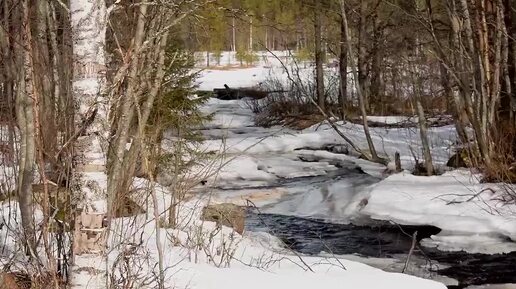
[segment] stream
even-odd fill
[[[439,228],[428,226],[407,226],[385,225],[375,227],[335,224],[324,222],[320,220],[273,214],[260,213],[255,210],[249,210],[247,217],[247,229],[253,231],[265,231],[281,239],[288,248],[303,254],[316,255],[326,252],[335,255],[354,255],[362,257],[368,257],[398,260],[402,263],[405,262],[412,243],[411,233],[418,231],[418,241],[439,232]],[[488,255],[484,254],[470,254],[463,252],[446,252],[418,245],[412,256],[410,266],[429,266],[429,272],[452,278],[458,281],[458,285],[449,285],[448,288],[465,288],[471,285],[496,284],[503,283],[516,283],[516,253]],[[424,275],[420,277],[429,277]]]
[[[367,264],[370,258],[379,258],[393,263],[393,265],[384,267],[381,262],[368,264],[392,272],[402,272],[409,252],[413,242],[413,235],[416,231],[416,245],[407,266],[406,273],[443,282],[451,289],[464,288],[475,285],[516,283],[516,252],[504,254],[474,254],[461,251],[449,252],[423,246],[418,243],[423,239],[428,238],[439,233],[442,229],[432,226],[416,226],[398,225],[383,221],[370,221],[365,225],[343,224],[332,223],[316,218],[304,218],[298,216],[268,213],[268,206],[264,206],[265,212],[260,209],[249,209],[246,218],[246,229],[250,231],[266,232],[280,239],[288,249],[307,255],[351,256],[360,257],[359,261]],[[345,179],[357,190],[362,189],[362,185],[376,182],[380,179],[368,175],[355,165],[347,163],[338,163],[339,169],[323,176],[307,177],[302,177],[286,180],[282,183],[276,185],[303,187],[316,183]],[[292,196],[288,196],[279,202],[288,202]]]
[[[330,211],[321,210],[321,215],[303,216],[299,203],[311,209],[330,204],[320,188],[340,182],[348,185],[343,193],[348,195],[350,200],[369,186],[382,179],[367,172],[353,161],[338,158],[330,159],[293,151],[287,152],[263,152],[253,153],[245,152],[246,156],[263,163],[258,169],[277,177],[255,185],[241,176],[235,180],[231,180],[214,188],[225,194],[232,194],[242,190],[279,188],[289,191],[278,200],[248,211],[246,219],[246,231],[255,232],[266,232],[280,239],[288,249],[306,255],[339,256],[360,262],[388,271],[405,273],[442,282],[450,288],[491,288],[489,287],[469,287],[473,285],[516,283],[516,252],[504,254],[474,254],[463,252],[449,252],[422,246],[418,241],[439,233],[441,229],[431,226],[404,226],[383,221],[349,222],[330,222],[327,217]],[[217,103],[209,107],[208,112],[218,115],[220,123],[225,118],[238,120],[243,124],[233,123],[228,126],[212,125],[201,130],[207,140],[229,139],[244,140],[255,138],[260,139],[269,133],[271,129],[252,126],[252,112],[235,101]],[[293,162],[288,169],[297,168],[299,174],[290,178],[276,174],[287,166],[280,161],[270,162],[272,158]],[[418,231],[414,249],[408,262],[407,257],[413,244],[413,234]],[[342,204],[342,198],[333,202]],[[316,191],[311,196],[310,189]]]

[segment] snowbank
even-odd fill
[[[443,284],[403,274],[386,272],[357,262],[331,257],[310,257],[297,255],[283,248],[277,239],[264,233],[245,233],[242,237],[226,227],[218,228],[213,222],[204,222],[199,219],[201,209],[212,198],[208,195],[199,195],[178,206],[178,224],[177,229],[160,228],[161,242],[164,252],[164,261],[166,288],[213,289],[222,287],[230,289],[245,288],[259,289],[266,288],[285,288],[312,289],[317,286],[324,288],[341,288],[343,284],[355,289],[396,289],[405,288],[442,289],[446,288]],[[110,235],[108,261],[111,266],[117,266],[117,261],[122,255],[126,263],[136,262],[142,267],[137,267],[138,280],[152,276],[157,262],[156,230],[154,221],[150,217],[139,216],[134,218],[122,218],[114,220],[112,227],[115,231]],[[102,274],[92,275],[76,267],[72,282],[75,288],[103,288]],[[100,256],[86,255],[77,257],[77,266],[101,271],[106,267]],[[156,192],[159,203],[158,209],[162,214],[170,204],[170,197],[165,189],[158,187]],[[136,180],[135,186],[143,186],[143,180]],[[154,209],[151,205],[147,210],[151,216]],[[121,273],[115,270],[115,279]],[[143,246],[133,247],[141,242]],[[131,250],[129,256],[125,250]]]
[[[435,245],[443,249],[455,249],[447,244],[454,244],[456,249],[463,249],[476,252],[509,251],[516,251],[516,244],[507,243],[506,237],[516,240],[516,206],[505,203],[502,199],[506,187],[500,184],[481,184],[476,177],[467,171],[453,171],[440,176],[426,177],[416,176],[406,173],[392,175],[374,186],[371,191],[368,203],[361,212],[376,219],[393,221],[401,224],[412,225],[435,225],[443,230],[440,234],[426,243]]]

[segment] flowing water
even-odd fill
[[[346,193],[352,197],[380,179],[369,175],[352,162],[348,161],[312,158],[304,156],[298,158],[300,162],[325,162],[335,167],[335,169],[316,176],[305,176],[289,178],[280,178],[255,188],[246,181],[231,183],[218,189],[225,192],[237,191],[242,189],[279,188],[297,192],[288,194],[280,200],[282,206],[276,215],[267,206],[247,211],[246,231],[265,231],[279,238],[290,249],[306,255],[341,255],[389,271],[400,272],[406,268],[406,273],[442,281],[450,288],[465,288],[472,285],[512,283],[516,283],[516,252],[492,255],[461,252],[445,252],[419,245],[420,240],[440,232],[439,228],[428,226],[399,226],[384,222],[365,222],[360,225],[331,223],[314,217],[310,218],[299,217],[298,199],[294,199],[312,188],[332,184],[337,181],[349,184]],[[240,126],[221,128],[213,126],[202,131],[207,139],[221,139],[223,135],[230,138],[261,137],[268,135],[270,130],[252,125],[252,114],[236,102],[227,102],[211,107],[210,112],[230,118],[249,119]],[[409,262],[405,264],[408,254],[413,243],[413,234],[417,231],[417,243]],[[254,159],[269,158],[271,154],[265,153],[261,155],[253,155]],[[309,205],[320,207],[320,203],[312,203],[310,198]],[[290,215],[286,215],[291,207],[292,211]]]

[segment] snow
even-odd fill
[[[407,122],[412,121],[417,121],[417,120],[411,117],[403,116],[367,116],[367,120],[369,121],[381,123],[390,124],[395,124]]]
[[[350,155],[338,154],[322,150],[325,145],[346,144],[328,124],[323,123],[298,131],[281,127],[261,128],[254,126],[254,116],[244,100],[224,101],[211,98],[203,109],[206,114],[214,114],[214,119],[201,130],[206,139],[200,146],[200,150],[222,153],[218,172],[208,177],[206,186],[196,188],[197,192],[178,207],[179,224],[177,229],[159,228],[165,250],[165,273],[168,287],[201,289],[220,288],[221,284],[226,288],[294,288],[298,289],[339,288],[343,285],[358,289],[391,288],[445,288],[444,284],[399,273],[390,273],[374,268],[369,265],[399,272],[403,262],[359,258],[355,256],[335,256],[322,253],[318,256],[300,256],[284,248],[279,240],[265,233],[245,232],[241,237],[228,228],[217,229],[214,223],[200,221],[200,209],[208,203],[232,203],[244,205],[251,201],[265,212],[316,218],[338,223],[366,224],[380,220],[396,222],[401,224],[434,225],[444,230],[421,243],[425,246],[432,246],[444,250],[462,250],[485,253],[507,252],[516,250],[516,246],[508,238],[516,239],[515,205],[502,205],[498,200],[502,194],[500,184],[480,184],[476,175],[469,171],[452,171],[435,177],[416,177],[405,171],[399,174],[386,176],[384,166],[356,158],[356,151]],[[209,90],[227,85],[231,87],[245,87],[258,85],[272,74],[284,78],[278,63],[266,63],[263,57],[255,67],[235,68],[234,54],[223,54],[221,67],[202,70],[199,82],[200,90]],[[128,242],[138,242],[137,236],[144,236],[142,254],[151,259],[141,274],[149,274],[157,259],[155,222],[144,216],[139,218],[115,220],[114,228],[125,228],[124,233],[111,240],[108,262],[112,265]],[[401,154],[402,166],[409,171],[414,165],[413,153],[422,160],[418,128],[371,128],[372,138],[379,153],[392,159],[396,151]],[[429,137],[435,164],[442,167],[451,155],[456,138],[454,126],[429,127]],[[88,192],[99,210],[105,209],[104,191],[106,179],[104,173],[91,173],[85,175],[85,180],[95,180],[101,187]],[[367,148],[362,126],[357,124],[337,122],[339,129],[363,150]],[[159,186],[155,189],[159,202],[158,209],[161,217],[171,202],[168,190]],[[407,117],[393,116],[367,117],[371,121],[392,124],[412,120]],[[79,266],[104,268],[98,258],[80,258]],[[88,274],[74,274],[75,284],[81,288],[88,288]],[[213,160],[207,159],[192,169],[192,174],[205,170]],[[144,187],[146,180],[136,179],[135,187]],[[231,252],[233,258],[225,261],[222,252]],[[141,199],[146,206],[148,217],[155,210]],[[481,191],[491,187],[496,193]],[[103,284],[97,280],[97,288],[103,288]],[[360,174],[356,168],[361,168],[366,174]]]
[[[285,266],[280,272],[270,272],[253,269],[248,267],[240,268],[220,269],[215,271],[208,266],[203,266],[197,270],[188,273],[192,274],[190,288],[214,289],[219,288],[221,284],[224,284],[224,288],[233,289],[242,288],[245,283],[245,288],[255,289],[272,288],[340,288],[344,284],[352,288],[381,288],[385,289],[392,288],[445,288],[444,285],[440,286],[436,283],[431,281],[422,282],[422,280],[406,278],[408,275],[388,273],[348,261],[343,263],[347,270],[339,269],[338,264],[330,264],[312,265],[316,272],[312,273],[301,270],[293,264]]]
[[[224,84],[228,85],[230,88],[251,87],[258,85],[260,82],[264,81],[269,74],[261,67],[255,67],[251,68],[239,68],[223,70],[203,70],[198,81],[199,85],[198,90],[212,90],[215,88],[224,88]]]
[[[446,288],[443,284],[399,273],[390,273],[353,261],[331,257],[312,257],[296,255],[284,248],[279,240],[267,234],[248,232],[241,236],[234,233],[232,229],[225,227],[218,229],[214,223],[199,220],[201,208],[209,202],[211,197],[204,195],[179,204],[178,229],[160,228],[161,238],[160,242],[164,245],[164,262],[166,287],[198,289],[220,288],[221,284],[226,288],[254,288],[288,288],[311,289],[315,286],[326,288],[339,288],[344,284],[356,288],[372,289],[426,288],[431,289]],[[140,278],[152,276],[153,269],[157,261],[156,236],[154,220],[141,216],[134,218],[123,218],[115,220],[112,228],[116,228],[116,234],[110,234],[108,262],[111,267],[117,265],[116,260],[123,255],[127,262],[137,262],[144,265],[137,271]],[[103,288],[102,278],[91,279],[91,275],[78,271],[73,280],[74,288]],[[79,266],[101,269],[106,265],[100,262],[100,258],[92,255],[80,257]],[[156,191],[159,202],[158,211],[163,212],[170,203],[167,191],[158,186]],[[130,255],[124,255],[140,237],[145,245]],[[144,187],[143,180],[135,180],[135,186]],[[232,255],[231,259],[224,259],[226,255],[215,252],[225,252]],[[147,206],[148,214],[152,214],[155,208]],[[114,270],[115,278],[121,274]]]
[[[467,289],[516,289],[516,284],[492,284],[494,285],[490,285],[472,286],[465,288]]]
[[[196,82],[198,86],[199,90],[209,91],[215,88],[223,88],[226,83],[230,88],[253,87],[261,86],[268,79],[280,80],[287,84],[288,76],[285,67],[289,70],[290,75],[294,78],[299,77],[304,84],[313,82],[314,68],[313,63],[306,62],[294,61],[291,54],[285,51],[274,51],[275,56],[266,51],[254,52],[259,59],[249,66],[241,66],[239,61],[236,61],[235,52],[223,52],[220,65],[212,66],[217,63],[211,57],[210,67],[206,67],[206,53],[196,53],[195,57],[202,61],[198,61],[194,71],[199,72],[199,77]],[[334,78],[333,68],[327,68],[325,71],[325,83],[327,83],[327,88],[334,86],[336,82]],[[349,89],[353,90],[353,83],[350,81]]]
[[[214,124],[209,124],[208,127],[215,127],[236,128],[241,125],[243,134],[225,137],[224,139],[212,139],[205,142],[205,150],[219,151],[223,146],[226,153],[244,153],[288,152],[303,148],[319,148],[331,144],[347,144],[328,124],[318,124],[301,131],[293,131],[286,128],[276,127],[271,128],[259,134],[254,131],[250,133],[244,133],[252,120],[252,114],[245,104],[245,100],[233,101],[229,103],[215,99],[210,101],[209,105],[214,106],[218,105],[227,106],[231,105],[233,110],[229,110],[225,107],[221,115],[217,117]],[[414,164],[412,152],[422,160],[421,147],[418,128],[371,128],[372,137],[379,154],[392,158],[397,151],[401,154],[402,165],[407,168],[411,168]],[[456,141],[455,130],[454,126],[428,128],[429,137],[435,163],[441,165],[445,163],[453,153],[452,148]],[[337,122],[338,127],[359,147],[363,149],[367,148],[367,144],[363,134],[362,126],[357,124]]]
[[[356,289],[435,289],[446,288],[443,284],[403,274],[387,272],[358,262],[356,258],[341,256],[301,256],[285,248],[278,239],[264,233],[245,232],[242,237],[227,227],[218,228],[214,223],[200,220],[201,208],[209,203],[233,202],[242,205],[248,198],[266,212],[316,218],[341,223],[365,223],[375,220],[393,221],[401,224],[434,225],[444,230],[422,244],[446,250],[464,250],[476,252],[508,252],[516,249],[506,238],[516,239],[515,205],[500,202],[504,187],[500,184],[481,184],[473,173],[466,171],[452,171],[435,177],[417,177],[405,172],[389,176],[384,175],[385,167],[349,156],[320,150],[327,144],[346,144],[329,125],[324,123],[299,131],[276,127],[266,129],[253,127],[253,115],[243,100],[225,101],[211,99],[203,111],[215,114],[214,120],[202,130],[207,139],[200,147],[204,150],[224,153],[220,170],[209,178],[206,188],[197,187],[198,194],[190,194],[177,208],[178,228],[157,227],[152,213],[157,210],[161,222],[172,201],[170,191],[158,185],[154,189],[158,202],[156,209],[150,205],[149,196],[134,199],[145,208],[147,213],[131,218],[120,218],[113,221],[107,256],[87,255],[77,256],[72,283],[74,288],[105,288],[105,262],[112,268],[119,258],[140,264],[137,281],[153,276],[157,262],[156,241],[164,245],[166,288],[208,289],[213,288],[292,288],[301,289],[350,287]],[[421,147],[418,130],[414,128],[371,128],[373,140],[380,154],[392,158],[395,152],[400,152],[403,168],[410,169],[413,165],[412,152],[421,159]],[[201,74],[200,89],[210,89],[227,84],[231,87],[257,85],[268,76],[270,65],[264,60],[256,67],[243,69],[205,70]],[[452,148],[456,139],[454,126],[428,128],[435,163],[442,166],[453,152]],[[106,212],[106,175],[102,172],[84,172],[83,179],[87,184],[85,192],[91,209]],[[356,124],[337,122],[339,129],[362,149],[367,148],[362,127]],[[149,188],[146,179],[135,179],[133,186],[137,188]],[[375,118],[385,124],[400,121],[397,117]],[[84,81],[74,84],[93,89],[92,83]],[[16,204],[3,204],[3,214],[6,208],[16,209]],[[201,170],[210,159],[191,170]],[[9,243],[17,242],[13,236],[6,236]],[[97,274],[87,273],[90,269],[99,270]],[[121,272],[114,270],[115,278]]]
[[[272,75],[278,76],[283,75],[283,69],[279,61],[273,56],[266,52],[256,52],[258,59],[251,67],[240,67],[240,62],[236,60],[236,52],[223,52],[218,67],[205,68],[206,52],[198,52],[194,57],[201,60],[197,62],[196,70],[200,70],[200,74],[197,82],[200,90],[212,90],[215,88],[223,88],[226,83],[230,88],[251,87],[257,86]],[[285,63],[290,62],[287,52],[277,51],[274,53]],[[216,64],[216,60],[212,56],[210,60],[210,64]]]
[[[361,212],[376,219],[389,220],[403,224],[425,224],[437,226],[444,231],[431,240],[433,244],[445,243],[437,246],[442,249],[452,249],[448,244],[453,244],[462,249],[473,252],[514,251],[516,247],[511,243],[507,244],[506,237],[516,240],[516,207],[500,200],[505,192],[502,184],[481,184],[469,171],[453,171],[440,176],[427,177],[415,176],[405,173],[390,176],[375,186],[370,193],[368,204]]]
[[[259,194],[258,201],[265,212],[323,219],[331,222],[367,224],[371,219],[390,221],[408,225],[435,225],[443,230],[440,234],[422,242],[427,246],[433,246],[443,250],[463,250],[471,252],[488,253],[508,252],[516,249],[510,239],[516,240],[516,206],[499,201],[506,187],[496,184],[480,184],[476,175],[467,170],[446,172],[441,176],[415,176],[406,171],[395,175],[385,176],[385,167],[350,156],[323,151],[322,147],[329,144],[346,144],[328,124],[319,124],[298,132],[277,126],[267,129],[251,127],[253,114],[245,104],[245,100],[223,101],[214,99],[209,102],[207,111],[220,116],[206,133],[208,139],[203,145],[206,150],[219,152],[222,148],[228,160],[234,156],[213,182],[223,189],[233,188],[232,191],[216,191],[215,196],[221,200],[233,201],[242,205],[242,198],[252,198],[254,194]],[[402,167],[410,171],[414,165],[413,153],[421,160],[421,145],[418,128],[376,128],[371,128],[372,138],[379,154],[392,159],[396,151],[401,154]],[[455,128],[451,126],[429,127],[429,136],[434,164],[442,168],[454,151],[453,147],[456,141]],[[252,186],[277,186],[278,180],[300,177],[320,176],[330,174],[336,170],[334,162],[349,162],[362,168],[369,176],[329,177],[325,180],[258,190]],[[338,128],[359,147],[366,150],[367,146],[361,125],[337,122]],[[405,117],[373,117],[369,120],[391,123],[405,119]],[[300,157],[315,158],[318,162],[302,162]]]
[[[462,235],[455,233],[446,236],[444,232],[437,235],[427,239],[422,240],[422,245],[426,247],[435,247],[442,251],[464,251],[474,253],[490,254],[505,253],[516,251],[516,243],[512,242],[507,242],[507,239],[497,234],[492,235],[478,234],[466,234]]]

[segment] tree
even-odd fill
[[[348,62],[347,60],[348,56],[347,45],[348,37],[347,32],[344,21],[344,13],[346,13],[346,4],[344,0],[340,0],[340,11],[341,15],[340,28],[340,41],[339,49],[340,47],[339,59],[339,106],[341,114],[341,119],[345,120],[346,116],[347,102],[347,82]]]
[[[369,149],[371,155],[370,159],[374,161],[381,161],[377,154],[375,147],[370,134],[369,129],[366,110],[366,106],[363,89],[363,85],[360,78],[359,73],[355,69],[355,65],[353,57],[352,48],[349,33],[349,28],[346,11],[345,5],[341,5],[342,20],[344,25],[345,35],[347,35],[346,44],[347,42],[347,49],[351,66],[353,70],[353,73],[356,91],[357,91],[364,130]]]
[[[29,1],[25,0],[22,4],[23,26],[25,28],[22,34],[21,58],[23,62],[23,67],[20,72],[18,86],[19,87],[16,98],[17,106],[17,114],[18,124],[21,134],[21,144],[20,148],[21,154],[19,169],[18,190],[18,198],[22,220],[22,224],[28,256],[29,255],[36,259],[36,242],[35,225],[33,219],[34,211],[33,204],[32,185],[34,178],[34,172],[36,149],[35,141],[34,112],[34,70],[32,58],[32,39],[30,9]]]
[[[324,61],[324,54],[322,48],[322,15],[321,17],[322,10],[322,6],[321,1],[315,0],[314,15],[314,27],[315,35],[314,39],[315,47],[316,80],[316,90],[317,102],[321,109],[325,110],[325,106],[326,98],[325,100],[324,77],[323,65]]]

